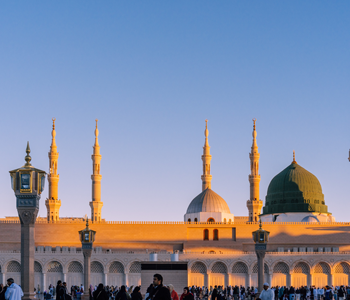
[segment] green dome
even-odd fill
[[[294,162],[274,177],[270,183],[268,189],[265,204],[263,208],[263,215],[279,213],[298,212],[311,212],[328,213],[328,208],[325,204],[324,197],[320,183],[316,177],[295,162]]]

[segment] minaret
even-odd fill
[[[201,176],[202,182],[202,191],[206,190],[207,188],[211,189],[211,185],[212,175],[210,175],[210,164],[212,156],[210,154],[210,147],[208,141],[208,137],[209,133],[208,131],[207,124],[208,120],[205,120],[206,124],[205,132],[205,143],[203,149],[202,162],[203,160],[203,175]]]
[[[100,147],[98,143],[98,137],[99,133],[97,125],[98,120],[96,119],[95,139],[95,143],[93,147],[94,151],[92,156],[93,166],[93,173],[91,177],[92,181],[92,201],[90,202],[91,212],[91,219],[93,223],[97,223],[101,222],[101,211],[103,204],[101,201],[101,182],[102,176],[100,173],[100,164],[101,158],[100,151]]]
[[[258,222],[261,211],[263,204],[259,197],[259,184],[261,179],[259,173],[259,161],[260,155],[258,152],[258,148],[256,138],[257,134],[256,129],[256,119],[253,119],[253,141],[251,149],[251,153],[249,154],[250,160],[250,164],[251,174],[249,175],[250,189],[250,200],[247,201],[247,205],[249,213],[249,222]]]
[[[49,188],[49,192],[48,190],[49,195],[45,202],[47,209],[47,218],[48,222],[55,222],[59,221],[59,210],[61,206],[61,200],[58,199],[58,190],[59,174],[57,174],[57,166],[59,154],[57,151],[56,141],[55,138],[56,134],[55,127],[55,118],[53,118],[52,138],[52,142],[50,148],[50,152],[48,153],[49,161],[49,166],[50,168],[48,176]]]

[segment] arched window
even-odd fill
[[[196,218],[195,217],[194,222],[198,222],[198,219]]]
[[[206,221],[209,223],[215,223],[215,220],[212,218],[210,218]]]
[[[191,219],[189,217],[188,222],[191,223]]]
[[[214,229],[213,232],[213,240],[217,240],[215,241],[219,240],[219,236],[218,229]]]
[[[232,222],[230,218],[229,221],[230,224]]]
[[[205,229],[204,232],[203,240],[209,240],[209,230],[207,229]]]
[[[223,222],[226,223],[226,219],[225,217]]]

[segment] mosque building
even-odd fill
[[[98,138],[98,125],[96,119],[95,138],[92,157],[92,171],[91,228],[97,232],[91,259],[91,283],[95,285],[101,282],[107,285],[141,285],[146,288],[150,282],[141,282],[141,262],[150,260],[167,261],[176,260],[187,262],[188,270],[188,284],[201,286],[228,285],[257,286],[257,260],[251,233],[259,227],[258,222],[261,217],[264,229],[270,232],[264,268],[265,280],[272,285],[295,286],[313,285],[320,287],[327,285],[348,285],[350,280],[350,222],[336,222],[326,205],[320,182],[316,177],[298,164],[294,158],[291,164],[274,177],[270,182],[264,204],[260,197],[259,153],[257,143],[256,120],[253,120],[253,138],[250,155],[250,173],[248,178],[250,185],[250,197],[247,203],[247,216],[234,216],[225,200],[212,190],[211,160],[208,125],[206,120],[205,131],[205,139],[202,158],[203,165],[202,190],[189,204],[183,222],[170,221],[158,222],[138,222],[108,221],[103,218],[103,204],[101,197],[101,156]],[[59,155],[56,143],[55,119],[53,119],[52,138],[49,154],[48,197],[45,201],[47,217],[37,219],[35,227],[35,286],[42,291],[59,280],[65,280],[69,286],[83,284],[83,257],[78,231],[85,227],[85,218],[65,218],[60,216],[61,201],[58,197],[58,161]],[[0,277],[3,283],[8,276],[14,278],[16,282],[20,282],[20,235],[21,229],[18,217],[7,217],[0,220]],[[164,278],[165,284],[173,283]],[[65,232],[59,236],[57,232]]]

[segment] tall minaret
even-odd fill
[[[259,218],[263,204],[259,197],[259,184],[261,179],[259,173],[259,161],[260,155],[258,152],[258,148],[256,140],[257,133],[256,130],[256,119],[253,119],[253,141],[251,149],[251,153],[249,154],[250,160],[250,164],[251,174],[249,175],[250,189],[250,200],[247,201],[247,205],[249,213],[249,222],[258,222]]]
[[[100,173],[100,164],[101,158],[100,151],[100,147],[98,143],[98,137],[99,133],[97,125],[98,120],[96,119],[95,139],[95,143],[93,147],[94,149],[92,157],[93,165],[93,175],[91,176],[92,182],[92,201],[90,202],[91,212],[91,219],[93,223],[97,223],[101,222],[101,211],[103,204],[101,201],[101,182],[102,176]]]
[[[205,143],[203,149],[202,162],[203,160],[203,175],[201,176],[202,182],[202,191],[206,190],[207,188],[211,189],[211,185],[212,175],[210,175],[210,164],[212,156],[210,154],[210,147],[208,142],[208,138],[209,132],[207,126],[207,124],[208,120],[205,120],[206,124],[205,132]]]
[[[50,148],[50,152],[48,153],[49,159],[50,168],[48,176],[49,188],[49,195],[45,202],[47,209],[47,218],[48,222],[55,222],[59,221],[59,210],[61,206],[61,200],[58,199],[58,190],[59,174],[57,174],[57,166],[59,154],[57,151],[56,141],[55,138],[56,134],[55,127],[55,118],[53,118],[52,138],[52,142]]]

